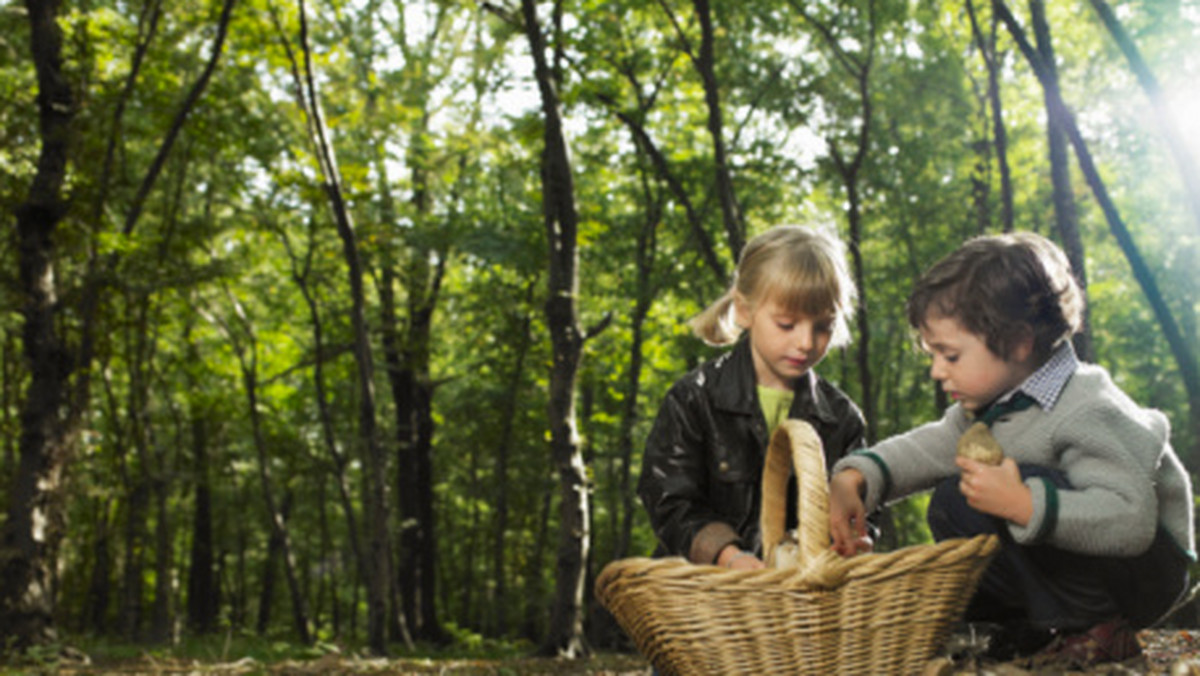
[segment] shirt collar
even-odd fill
[[[1052,353],[1048,360],[1011,393],[1002,398],[1006,400],[1019,391],[1034,399],[1043,410],[1051,410],[1080,363],[1070,340],[1064,340]]]
[[[714,403],[720,409],[750,414],[759,410],[753,358],[748,338],[744,337],[732,350],[725,353],[713,362],[711,391]],[[837,420],[830,403],[821,391],[817,374],[811,369],[797,380],[794,389],[795,396],[790,415],[810,415],[823,422],[833,422]]]

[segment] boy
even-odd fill
[[[845,458],[834,465],[830,501],[831,532],[836,550],[849,555],[862,532],[863,515],[883,503],[934,487],[927,518],[937,540],[995,532],[1003,546],[985,574],[967,612],[967,620],[996,622],[1001,628],[988,650],[995,659],[1036,653],[1035,662],[1067,663],[1081,669],[1096,663],[1125,660],[1141,654],[1135,631],[1162,617],[1187,587],[1187,563],[1195,558],[1190,477],[1170,446],[1168,421],[1160,412],[1141,408],[1115,386],[1104,368],[1079,362],[1068,339],[1081,327],[1083,298],[1061,250],[1040,235],[1023,233],[974,238],[939,262],[919,280],[908,302],[908,318],[932,358],[931,375],[955,401],[942,418]],[[976,420],[987,423],[1006,456],[996,467],[956,456],[957,438]]]

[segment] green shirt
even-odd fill
[[[794,392],[767,387],[757,386],[757,392],[761,408],[768,427],[768,437],[772,435],[779,423],[787,418],[794,398]]]

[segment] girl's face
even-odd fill
[[[734,301],[738,324],[748,331],[758,385],[778,389],[791,390],[796,380],[822,360],[830,344],[835,316],[817,317],[794,313],[771,298],[754,307],[739,295]]]
[[[1035,369],[1031,359],[1032,338],[1019,342],[1013,351],[1012,358],[1006,360],[990,351],[982,337],[968,331],[955,319],[934,316],[926,319],[920,331],[923,347],[932,356],[931,377],[938,382],[951,398],[957,401],[968,411],[977,412],[1000,396],[1022,384]]]

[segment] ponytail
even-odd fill
[[[737,341],[743,331],[741,327],[737,325],[734,303],[735,288],[731,286],[721,297],[689,321],[689,325],[695,334],[707,344],[714,346],[722,346],[731,344]]]

